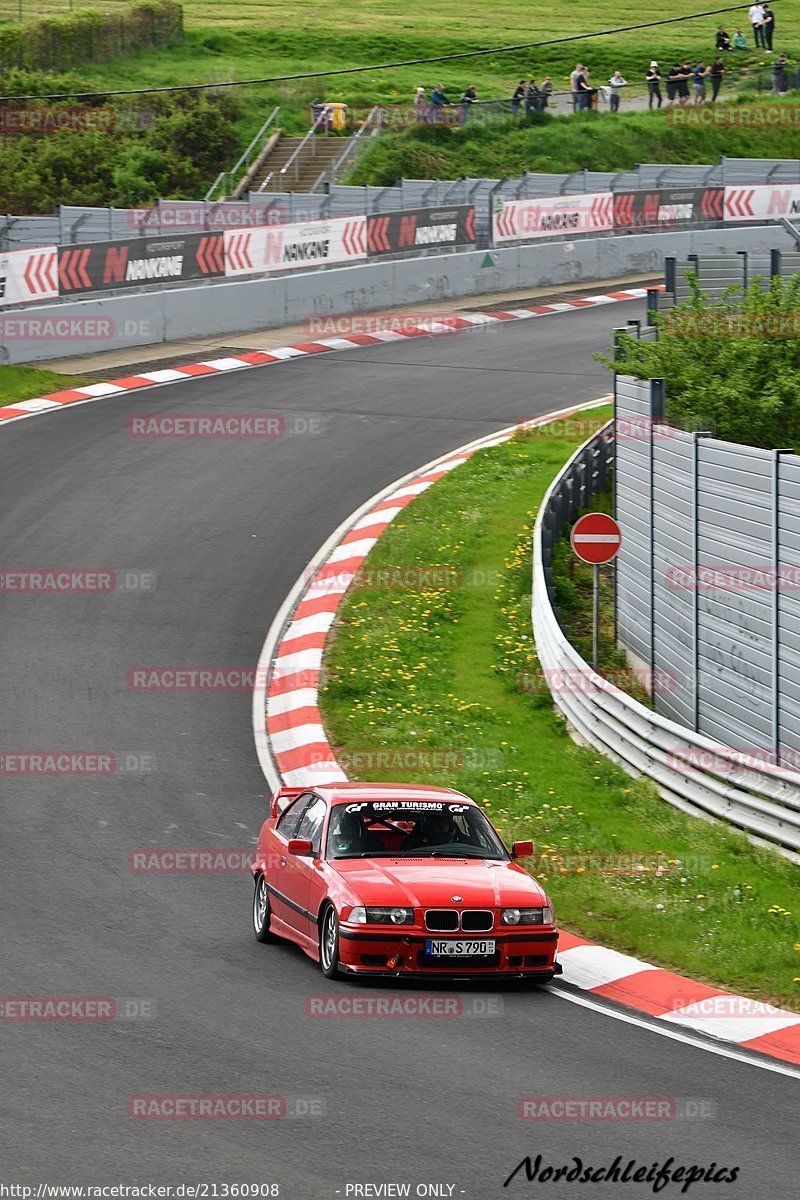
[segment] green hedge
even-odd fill
[[[62,18],[49,17],[21,25],[7,25],[0,28],[0,74],[14,67],[32,70],[67,70],[91,63],[101,62],[137,51],[171,44],[183,40],[183,9],[171,0],[144,0],[118,13],[80,10]]]

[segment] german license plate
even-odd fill
[[[496,944],[494,939],[452,939],[442,940],[426,939],[426,954],[432,957],[468,957],[493,956],[496,951]]]

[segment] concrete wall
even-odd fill
[[[495,292],[607,279],[625,275],[663,271],[664,257],[749,250],[792,249],[792,238],[782,227],[772,226],[614,236],[522,245],[507,248],[384,262],[378,261],[329,270],[149,291],[111,297],[49,303],[3,314],[0,361],[8,363],[38,362],[133,346],[158,345],[178,339],[222,335],[280,327],[319,313],[349,313],[451,300]],[[77,329],[57,332],[32,323],[78,319]],[[93,318],[106,322],[101,336],[79,336],[86,331],[82,323]],[[490,254],[493,265],[483,266]]]

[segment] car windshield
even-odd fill
[[[332,809],[327,842],[327,857],[331,859],[367,857],[508,859],[508,853],[478,806],[449,801],[427,801],[399,800],[395,801],[355,802],[337,805]]]

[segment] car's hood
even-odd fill
[[[533,905],[544,903],[545,894],[539,885],[517,863],[484,861],[476,859],[451,860],[424,858],[386,858],[369,859],[337,859],[329,864],[366,905],[396,905],[408,907],[450,907],[454,904],[476,907]]]

